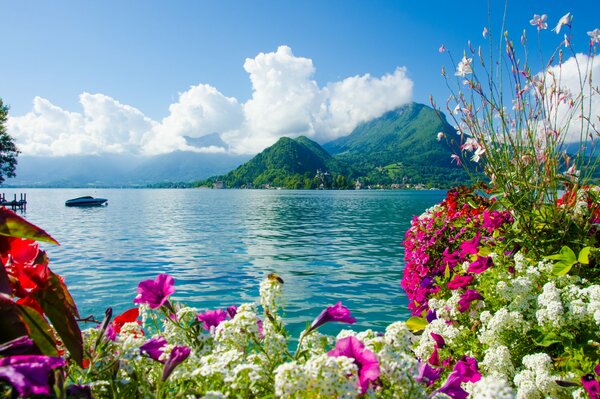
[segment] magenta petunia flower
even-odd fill
[[[441,349],[444,345],[445,347],[445,342],[444,338],[441,335],[431,332],[430,333],[431,338],[435,341],[437,346]]]
[[[480,293],[476,290],[467,290],[461,295],[461,299],[458,302],[458,310],[462,313],[463,313],[469,309],[471,303],[476,300],[482,300],[483,298]]]
[[[460,253],[463,257],[470,254],[477,254],[479,251],[478,246],[479,248],[480,242],[480,235],[479,233],[472,239],[464,242],[460,244]]]
[[[462,382],[469,382],[476,383],[481,379],[481,375],[478,370],[478,366],[477,361],[475,358],[467,356],[463,356],[456,364],[454,367],[453,372],[459,375]]]
[[[436,345],[435,344],[434,349],[429,359],[428,358],[428,363],[432,365],[433,366],[440,366],[441,364],[439,355],[438,350],[438,345]]]
[[[376,355],[371,351],[365,348],[363,343],[354,336],[349,336],[338,340],[334,349],[328,352],[328,356],[345,356],[353,359],[358,368],[359,378],[359,385],[363,394],[367,391],[370,383],[376,381],[379,377],[380,373],[379,364]]]
[[[177,365],[178,365],[188,358],[190,354],[191,350],[189,347],[181,346],[175,346],[172,350],[167,361],[164,366],[162,376],[162,381],[165,381],[170,375]]]
[[[63,358],[38,355],[17,355],[1,358],[0,361],[0,379],[9,382],[22,397],[26,397],[34,395],[50,395],[49,379],[53,369],[65,366],[66,362]]]
[[[430,386],[434,384],[440,377],[443,370],[442,368],[438,368],[432,367],[426,362],[420,362],[418,368],[418,375],[414,378],[417,382]]]
[[[587,374],[582,376],[580,380],[582,385],[587,393],[591,399],[600,399],[600,384],[596,378],[591,374]]]
[[[487,256],[486,257],[478,256],[476,260],[470,264],[466,272],[479,274],[493,266],[493,261],[491,257]]]
[[[220,309],[216,310],[209,310],[203,313],[197,315],[197,320],[203,322],[203,328],[208,331],[210,331],[211,327],[215,327],[219,325],[223,321],[227,319],[227,313],[223,310]]]
[[[456,290],[462,288],[463,288],[471,284],[474,278],[474,276],[469,276],[471,275],[466,276],[456,275],[451,281],[447,283],[447,285],[448,289],[452,290]]]
[[[151,309],[156,309],[164,305],[170,295],[171,295],[175,292],[174,281],[173,277],[167,274],[159,274],[155,280],[146,280],[139,283],[137,290],[138,294],[133,302],[137,304],[148,304]]]
[[[333,305],[328,307],[321,312],[315,319],[311,325],[309,331],[315,330],[322,325],[329,322],[338,322],[351,324],[355,323],[356,319],[351,317],[349,309],[342,305],[341,301]]]
[[[140,346],[140,352],[142,355],[146,355],[156,361],[163,363],[165,363],[165,360],[160,360],[160,356],[164,353],[164,348],[167,344],[167,340],[161,336],[159,337],[150,339],[147,342]]]
[[[437,390],[432,393],[432,395],[439,393],[443,393],[447,395],[453,399],[464,399],[468,398],[469,394],[461,387],[461,379],[459,375],[452,373],[448,377],[444,385]]]
[[[227,312],[230,318],[233,319],[237,313],[237,306],[233,305],[227,308]]]

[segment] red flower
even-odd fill
[[[132,308],[115,317],[112,323],[112,325],[116,333],[120,333],[121,329],[125,323],[136,322],[141,325],[141,322],[136,319],[139,317],[139,312],[138,308]]]
[[[32,293],[34,293],[45,286],[50,276],[47,259],[44,252],[39,250],[38,244],[33,240],[10,237],[2,237],[2,242],[0,245],[0,259],[5,266],[7,272],[11,278],[11,287],[15,295],[19,297],[25,297]]]

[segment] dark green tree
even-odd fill
[[[0,99],[0,185],[7,178],[14,177],[16,176],[15,171],[17,163],[17,158],[19,151],[16,146],[12,137],[7,133],[6,123],[8,119],[8,113],[9,107],[3,104],[1,97]]]

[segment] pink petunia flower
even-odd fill
[[[140,346],[140,353],[149,357],[156,361],[161,363],[165,363],[165,360],[159,360],[164,351],[164,347],[168,344],[164,337],[160,336],[160,337],[150,339],[147,342]]]
[[[333,305],[328,307],[321,312],[315,319],[311,325],[308,331],[314,330],[318,328],[322,325],[329,322],[339,322],[344,323],[351,324],[355,323],[356,319],[351,317],[349,309],[342,305],[341,301]]]
[[[458,310],[462,313],[463,313],[468,310],[472,302],[476,300],[482,300],[483,298],[480,293],[476,290],[466,290],[466,292],[462,294],[460,299],[458,302]]]
[[[162,377],[162,381],[166,381],[173,371],[175,367],[184,361],[190,356],[191,350],[189,347],[181,346],[175,346],[171,351],[169,357],[166,362],[163,369]]]
[[[139,283],[137,290],[138,294],[133,302],[137,304],[148,304],[151,309],[157,309],[166,303],[169,296],[175,292],[174,281],[173,277],[167,274],[159,274],[155,280],[146,280]]]
[[[380,374],[379,364],[376,355],[372,352],[364,347],[364,344],[354,336],[349,336],[338,340],[334,349],[328,352],[328,356],[343,356],[354,359],[354,361],[358,368],[359,380],[359,384],[362,395],[367,391],[369,384],[377,380]]]
[[[466,287],[472,283],[474,278],[474,276],[466,275],[468,276],[455,275],[455,277],[449,282],[447,284],[448,289],[453,290],[455,290]]]
[[[211,327],[217,327],[221,322],[226,320],[228,314],[223,310],[219,309],[217,310],[209,310],[203,313],[197,315],[197,320],[203,322],[203,328],[208,331],[211,331]]]
[[[466,272],[480,274],[494,265],[491,257],[487,256],[486,257],[478,256],[476,260],[470,264]]]

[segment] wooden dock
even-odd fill
[[[5,195],[3,192],[0,196],[0,206],[4,206],[13,209],[11,210],[16,210],[25,211],[27,204],[27,198],[26,193],[21,193],[19,201],[17,198],[17,193],[14,194],[14,199],[10,201],[7,200]]]

